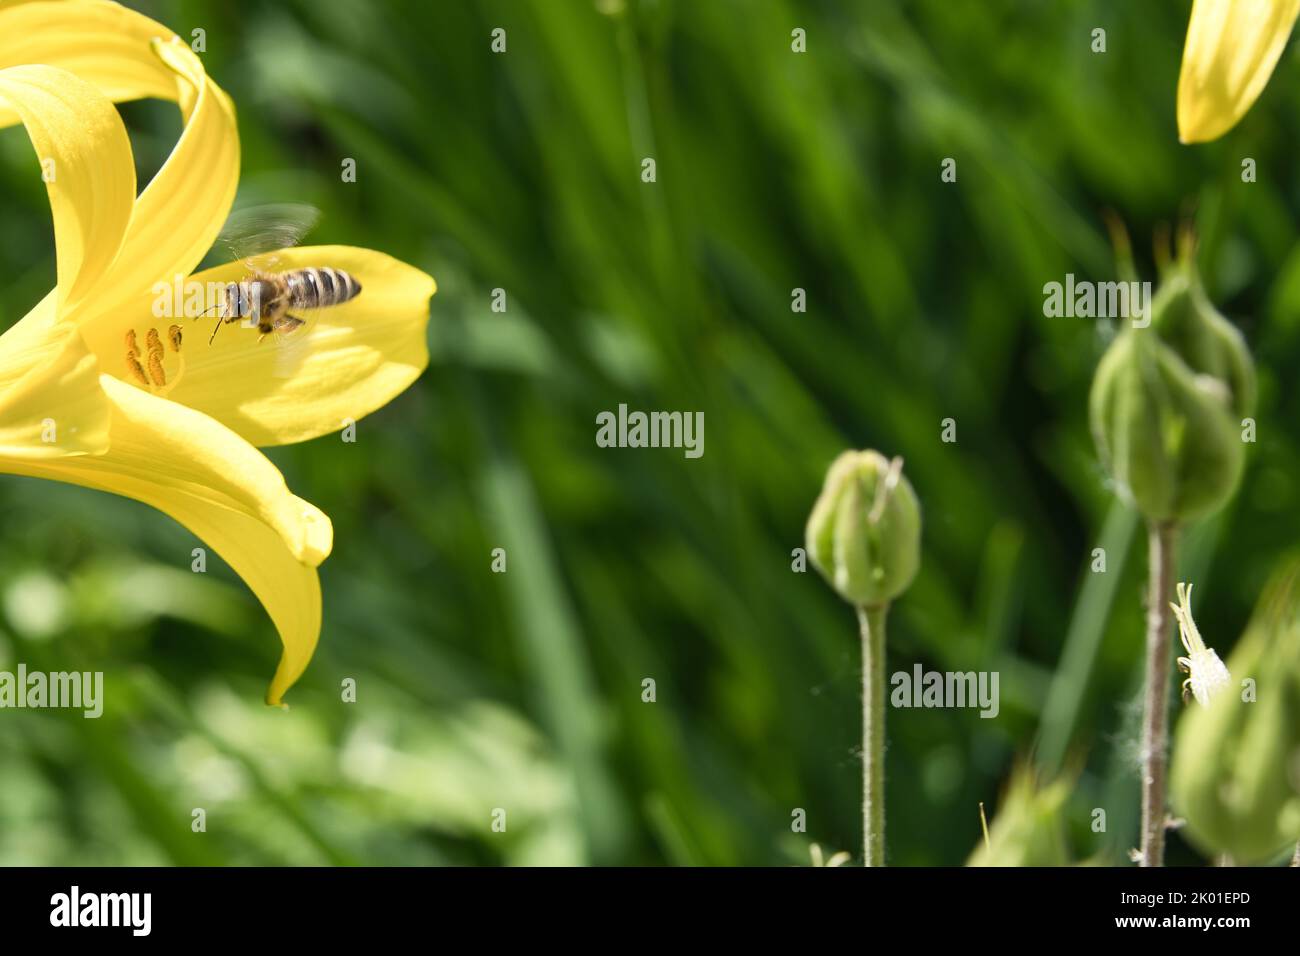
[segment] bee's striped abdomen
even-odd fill
[[[309,267],[285,273],[291,306],[297,308],[322,308],[342,304],[357,296],[361,290],[361,284],[347,272],[329,267]]]

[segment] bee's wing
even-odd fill
[[[266,254],[297,245],[319,220],[321,211],[312,205],[298,203],[275,203],[243,207],[232,211],[217,238],[217,242],[229,252],[232,258],[245,260],[252,269],[273,270],[278,257]]]
[[[290,378],[294,376],[309,354],[308,342],[316,331],[315,323],[305,318],[307,324],[287,334],[273,333],[269,337],[274,343],[274,354],[272,374],[275,378]]]

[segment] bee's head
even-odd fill
[[[244,317],[259,318],[264,305],[272,301],[275,294],[275,288],[271,282],[259,278],[255,278],[239,283],[232,283],[227,290],[227,314],[232,317]]]
[[[224,294],[223,317],[227,319],[238,317],[242,315],[241,307],[243,302],[243,297],[241,289],[241,283],[232,282],[225,286]]]

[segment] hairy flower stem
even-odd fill
[[[1166,825],[1165,791],[1166,785],[1168,723],[1168,694],[1170,682],[1170,596],[1174,572],[1176,529],[1173,524],[1150,525],[1148,582],[1145,682],[1142,751],[1142,821],[1140,865],[1144,867],[1163,866]]]
[[[857,605],[862,647],[863,723],[863,773],[864,867],[885,866],[884,745],[885,701],[885,626],[888,604],[871,606]]]

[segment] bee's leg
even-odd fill
[[[273,330],[280,334],[287,334],[294,331],[305,323],[305,321],[286,313],[275,320],[272,326]]]

